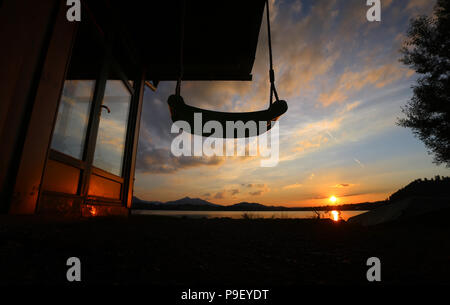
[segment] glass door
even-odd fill
[[[132,64],[127,62],[123,52],[118,52],[120,56],[115,57],[117,50],[100,33],[95,23],[85,19],[80,25],[62,92],[51,143],[51,149],[44,176],[43,190],[45,197],[52,197],[54,202],[69,197],[81,204],[124,204],[127,179],[127,161],[129,157],[129,146],[133,145],[130,130],[137,118],[130,118],[137,102],[133,86],[139,84],[135,81],[139,76]],[[129,70],[125,73],[123,67]]]
[[[132,93],[122,80],[108,80],[106,84],[104,97],[102,103],[99,127],[95,149],[93,164],[96,167],[118,176],[122,176],[126,139],[126,134]]]
[[[120,199],[123,191],[124,175],[124,167],[127,142],[127,133],[129,124],[130,112],[134,90],[126,76],[120,72],[120,65],[113,60],[110,66],[112,69],[111,77],[106,82],[103,97],[101,101],[98,126],[92,162],[92,172],[89,180],[88,195],[89,198],[94,197],[116,199]]]
[[[81,161],[83,157],[87,130],[96,82],[95,80],[66,80],[64,84],[63,90],[58,110],[57,119],[52,139],[51,148]]]

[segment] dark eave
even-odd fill
[[[240,0],[214,1],[202,1],[186,0],[184,31],[184,80],[251,80],[251,73],[254,61],[265,1],[261,0],[244,1]],[[180,27],[181,2],[173,0],[161,1],[125,0],[106,0],[110,10],[116,16],[114,23],[122,28],[129,38],[146,70],[146,79],[162,81],[169,80],[177,80],[179,71]]]

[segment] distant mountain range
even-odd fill
[[[369,210],[389,204],[393,204],[406,198],[413,197],[444,197],[448,198],[450,195],[450,177],[443,177],[437,176],[433,179],[418,179],[392,194],[388,200],[382,201],[351,204],[314,207],[295,207],[273,206],[268,206],[257,203],[242,202],[227,206],[212,203],[203,199],[186,197],[178,200],[165,202],[153,201],[148,201],[142,200],[133,196],[132,209],[157,210],[194,210],[241,211],[308,211],[353,210]]]
[[[132,209],[149,210],[204,210],[227,211],[301,211],[316,210],[320,211],[337,209],[344,210],[369,210],[387,203],[385,201],[375,202],[371,202],[356,204],[349,204],[337,206],[307,207],[295,207],[273,206],[267,206],[262,204],[256,203],[242,202],[227,206],[212,203],[203,199],[186,197],[173,201],[164,202],[156,201],[148,201],[142,200],[136,197],[133,197]]]

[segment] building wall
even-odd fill
[[[66,1],[58,0],[6,0],[0,7],[0,71],[0,173],[0,213],[23,214],[43,213],[48,214],[54,213],[72,216],[96,216],[127,215],[131,203],[134,178],[134,171],[144,84],[145,73],[139,63],[134,63],[140,76],[135,89],[138,93],[134,95],[128,125],[127,143],[122,180],[123,197],[112,205],[102,203],[98,204],[82,192],[71,197],[66,194],[45,192],[44,179],[47,166],[50,162],[50,146],[60,98],[76,35],[78,23],[68,21],[66,17],[67,8]],[[100,17],[113,18],[108,13]],[[116,32],[115,26],[108,29]],[[123,41],[122,46],[130,46]]]
[[[0,205],[1,211],[22,214],[34,213],[45,164],[60,92],[64,78],[64,74],[76,25],[66,22],[64,1],[52,0],[5,0],[0,10],[0,40],[2,47],[0,51],[0,119],[0,142],[2,146],[0,153],[0,176],[1,194]]]

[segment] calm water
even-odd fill
[[[184,211],[162,210],[133,210],[132,213],[138,215],[157,215],[177,217],[202,218],[219,218],[226,217],[236,219],[242,218],[246,215],[250,218],[271,218],[286,219],[312,218],[317,215],[311,211]],[[346,220],[351,217],[367,212],[368,211],[340,211],[339,218]],[[328,218],[335,219],[335,215],[332,212],[320,211],[321,218]]]

